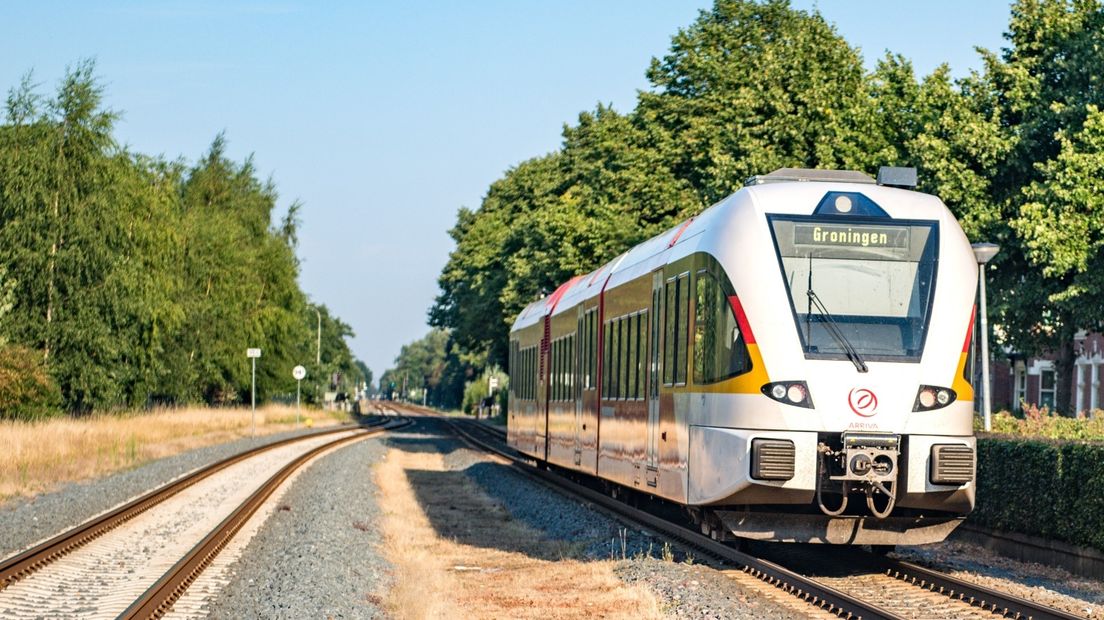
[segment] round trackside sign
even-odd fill
[[[292,374],[294,379],[298,380],[302,380],[306,375],[306,370],[302,365],[298,365],[293,368]]]

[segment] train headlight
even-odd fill
[[[942,389],[936,392],[936,401],[940,406],[945,406],[951,402],[951,396],[949,391],[945,389]]]
[[[807,384],[803,381],[783,381],[768,383],[762,386],[761,392],[772,399],[785,404],[807,408],[813,408],[813,405]]]
[[[921,385],[918,391],[913,410],[914,412],[935,410],[946,406],[952,403],[956,400],[957,396],[953,389],[935,386]]]
[[[786,393],[789,401],[796,404],[804,402],[806,398],[806,390],[801,384],[794,384],[789,386]]]

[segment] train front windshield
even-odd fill
[[[890,221],[841,217],[821,217],[771,216],[770,222],[781,269],[786,283],[791,308],[807,358],[846,359],[848,346],[868,361],[918,361],[922,354],[931,307],[937,270],[938,228],[934,221]]]

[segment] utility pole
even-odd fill
[[[321,317],[320,312],[317,307],[313,307],[316,313],[317,321],[316,351],[316,366],[320,366],[320,355],[321,333]]]

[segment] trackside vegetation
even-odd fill
[[[456,245],[439,277],[440,293],[429,311],[430,324],[448,330],[451,356],[444,361],[474,377],[486,365],[506,366],[508,329],[520,309],[574,275],[588,272],[639,242],[681,222],[742,186],[748,177],[782,167],[849,168],[875,174],[880,165],[916,166],[921,189],[946,201],[971,240],[1000,243],[1002,250],[989,266],[990,322],[998,327],[994,351],[1006,346],[1026,355],[1049,349],[1058,353],[1057,373],[1069,377],[1075,357],[1071,344],[1076,329],[1097,329],[1104,317],[1104,99],[1104,7],[1100,0],[1021,0],[1012,2],[1004,49],[980,51],[982,68],[956,79],[947,65],[919,77],[906,57],[888,52],[866,70],[862,56],[819,13],[793,9],[786,0],[718,0],[672,37],[668,52],[645,67],[649,86],[639,93],[634,109],[621,112],[601,103],[565,127],[560,149],[519,163],[490,185],[478,208],[461,208],[450,233]],[[1071,382],[1059,382],[1057,409],[1070,413]]]
[[[1025,404],[1018,415],[1003,411],[992,416],[992,433],[978,433],[977,505],[968,522],[996,529],[1033,535],[1104,550],[1104,413],[1097,411],[1090,417],[1059,416],[1047,408]]]
[[[991,436],[978,439],[978,468],[977,505],[968,522],[996,529],[1033,535],[1104,550],[1104,442],[1082,442]]]
[[[30,74],[8,93],[0,129],[0,418],[31,419],[65,411],[81,414],[199,403],[220,405],[247,402],[251,380],[246,347],[260,347],[264,354],[256,372],[260,400],[296,391],[290,368],[302,362],[315,380],[303,382],[309,400],[328,387],[330,375],[339,372],[349,381],[364,378],[345,341],[352,330],[321,305],[313,306],[297,283],[299,264],[295,254],[300,204],[293,204],[281,221],[272,222],[278,194],[272,181],[260,179],[251,159],[236,163],[226,156],[226,140],[220,135],[194,164],[135,153],[112,137],[117,113],[103,107],[103,90],[90,61],[72,67],[51,96],[43,95]],[[314,365],[318,316],[322,322],[322,366]]]

